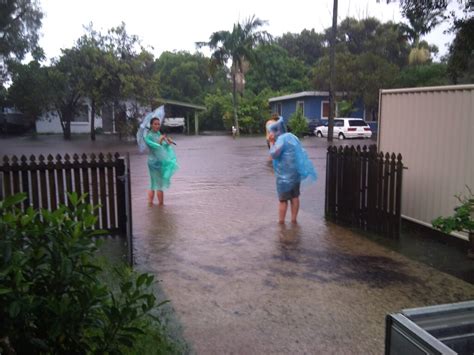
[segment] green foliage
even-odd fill
[[[256,59],[254,50],[257,45],[267,43],[273,39],[267,31],[261,31],[257,30],[267,22],[253,16],[243,22],[234,24],[232,31],[220,31],[212,33],[208,42],[197,42],[198,47],[208,46],[212,52],[211,57],[211,64],[215,67],[224,67],[230,59],[231,63],[232,90],[233,100],[234,123],[239,135],[239,121],[237,115],[238,106],[237,91],[238,78],[240,78],[241,88],[240,92],[243,94],[243,85],[244,79],[250,65],[254,63]]]
[[[341,117],[351,117],[351,114],[358,110],[354,107],[354,103],[352,101],[346,100],[342,100],[338,102],[337,101],[337,106],[338,116]]]
[[[448,65],[448,72],[450,77],[455,84],[468,83],[474,83],[474,77],[474,16],[472,16],[472,12],[474,12],[474,6],[471,9],[471,14],[470,18],[455,21],[454,27],[455,37],[449,48]]]
[[[398,25],[392,22],[388,22],[383,24],[378,20],[374,18],[369,18],[361,20],[357,20],[353,18],[347,18],[342,21],[337,30],[337,45],[336,49],[338,53],[346,51],[353,55],[357,56],[366,53],[371,53],[384,59],[390,63],[397,65],[398,67],[402,67],[406,65],[409,51],[409,46],[403,33]],[[329,35],[328,30],[325,31]]]
[[[288,124],[290,128],[292,133],[298,137],[303,137],[303,136],[308,130],[308,121],[307,119],[303,114],[301,109],[298,109],[296,112],[291,115]]]
[[[202,122],[202,129],[215,129],[220,130],[224,129],[229,130],[232,125],[232,99],[230,94],[223,93],[219,90],[214,94],[208,94],[205,99],[205,103],[206,109],[200,116],[200,122]],[[226,116],[230,119],[225,120]]]
[[[364,53],[356,55],[344,52],[336,55],[336,91],[344,91],[346,95],[345,99],[353,101],[357,98],[361,98],[367,111],[372,115],[377,113],[379,89],[384,88],[392,87],[394,79],[398,76],[398,67],[380,56],[369,53]],[[313,81],[315,86],[321,89],[329,87],[329,57],[324,57],[318,66],[313,71]]]
[[[225,74],[222,68],[216,69],[211,73],[209,66],[209,59],[199,53],[191,54],[184,51],[178,52],[163,52],[159,58],[155,62],[155,71],[160,79],[160,93],[162,97],[181,101],[197,103],[202,103],[206,94],[213,92],[226,86]]]
[[[274,91],[293,92],[298,92],[310,89],[310,84],[308,78],[310,67],[306,65],[300,60],[290,56],[286,50],[277,45],[264,45],[256,48],[255,52],[257,59],[255,63],[249,70],[246,80],[246,88],[257,94],[266,88]]]
[[[61,206],[53,212],[42,210],[38,212],[29,207],[23,212],[16,206],[26,198],[24,194],[13,195],[0,202],[0,296],[0,352],[13,352],[28,354],[41,353],[68,353],[72,354],[95,353],[118,354],[125,348],[131,348],[143,331],[137,323],[157,307],[154,294],[147,291],[153,281],[153,276],[146,274],[135,274],[129,270],[120,272],[117,289],[112,289],[99,280],[102,268],[94,257],[97,247],[94,237],[104,232],[93,228],[97,219],[92,215],[93,207],[84,203],[85,196],[79,197],[74,193],[69,195],[69,207]]]
[[[250,92],[250,91],[245,94],[239,108],[238,114],[242,132],[252,134],[265,132],[265,123],[268,118],[270,111],[268,103],[268,99],[275,94],[270,90],[264,90],[257,95]]]
[[[8,90],[8,101],[10,102],[23,113],[29,117],[33,122],[44,112],[48,109],[52,93],[48,84],[47,72],[45,68],[40,66],[39,62],[32,61],[28,64],[16,64],[11,66],[13,83]]]
[[[408,20],[409,24],[405,29],[408,36],[412,41],[414,47],[417,47],[420,37],[428,33],[446,18],[444,14],[448,1],[432,1],[404,0],[399,2],[402,16]]]
[[[411,87],[437,86],[450,84],[447,75],[447,66],[443,63],[433,63],[424,65],[414,66],[407,67],[401,70],[394,83],[394,87],[402,87],[400,88]]]
[[[291,56],[301,61],[306,65],[311,66],[315,65],[320,58],[325,54],[325,43],[326,39],[324,35],[315,32],[314,29],[309,30],[305,29],[299,34],[289,33],[285,33],[279,38],[277,40],[278,45],[285,49]]]
[[[0,58],[2,58],[2,66],[0,66],[0,82],[2,85],[5,74],[5,67],[13,60],[22,60],[27,53],[31,52],[34,58],[38,58],[42,52],[38,47],[39,31],[41,27],[43,14],[37,1],[33,0],[5,0],[0,2]]]
[[[432,221],[432,226],[446,233],[450,233],[453,231],[464,231],[470,233],[474,233],[474,195],[468,187],[468,195],[464,196],[456,196],[460,204],[454,210],[455,212],[453,216],[447,217],[439,217]]]

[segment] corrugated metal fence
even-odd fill
[[[328,147],[326,173],[325,210],[325,217],[356,227],[384,234],[393,237],[398,237],[400,232],[401,214],[401,196],[403,165],[401,155],[377,153],[376,146],[372,144],[369,148],[363,147]]]

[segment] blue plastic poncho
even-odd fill
[[[273,160],[273,166],[276,177],[277,192],[279,194],[287,192],[291,190],[299,183],[305,180],[312,182],[316,181],[317,177],[316,171],[313,165],[301,143],[297,137],[291,133],[286,133],[286,121],[281,117],[278,121],[269,127],[271,132],[275,135],[276,140],[274,145],[270,148],[270,154]]]

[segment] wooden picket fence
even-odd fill
[[[401,216],[401,199],[403,168],[402,158],[401,154],[377,153],[376,146],[372,144],[368,149],[365,145],[363,148],[351,146],[339,147],[329,146],[327,153],[325,204],[325,217],[356,227],[397,238],[400,234]]]
[[[99,207],[95,211],[97,217],[96,228],[106,230],[111,234],[127,235],[129,247],[129,261],[132,262],[131,250],[131,233],[132,229],[131,212],[131,197],[128,155],[124,157],[117,153],[85,155],[70,154],[52,156],[32,155],[28,158],[24,156],[3,156],[0,167],[0,199],[21,192],[26,193],[27,199],[20,205],[23,210],[29,206],[38,209],[54,210],[61,204],[69,204],[67,193],[76,191],[79,195],[87,193],[86,203]]]

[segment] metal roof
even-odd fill
[[[301,92],[277,97],[270,98],[269,101],[270,102],[282,101],[287,100],[303,97],[312,96],[329,96],[329,92],[327,91],[303,91],[305,92]],[[344,94],[345,93],[339,92],[337,92],[336,95],[340,96]]]
[[[194,109],[204,111],[206,110],[206,107],[189,103],[173,100],[161,98],[156,98],[155,101],[164,104],[168,104],[182,107]]]

